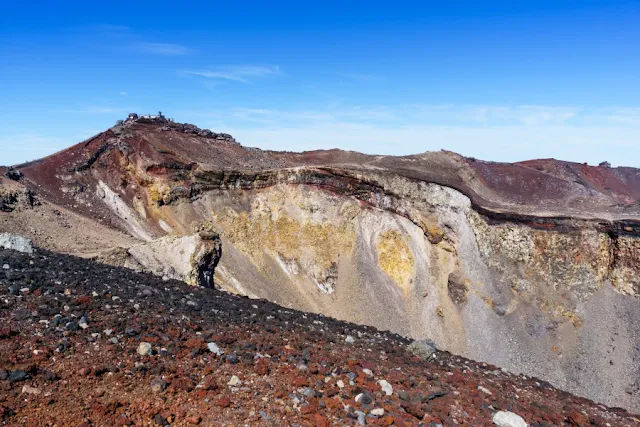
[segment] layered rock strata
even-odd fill
[[[187,131],[187,127],[142,121],[126,122],[49,158],[19,167],[21,183],[43,199],[139,240],[105,259],[195,284],[211,285],[210,273],[214,267],[215,284],[229,291],[396,332],[417,339],[431,339],[439,348],[519,372],[544,378],[560,388],[612,405],[640,409],[640,275],[640,171],[630,168],[592,167],[548,160],[508,164],[483,162],[444,152],[402,157],[369,156],[350,152],[275,153],[242,147],[233,140]],[[220,241],[203,239],[202,231],[218,233]]]

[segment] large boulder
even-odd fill
[[[32,241],[28,239],[21,236],[8,233],[0,233],[0,247],[6,249],[14,250],[25,253],[33,254],[33,248]]]
[[[23,176],[23,174],[18,170],[10,167],[5,173],[4,175],[8,178],[15,181],[19,181]]]
[[[437,350],[435,345],[432,341],[428,340],[416,340],[411,343],[408,348],[412,353],[421,359],[426,361],[430,359]]]

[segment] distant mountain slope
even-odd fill
[[[405,157],[375,156],[338,150],[316,151],[300,153],[264,151],[239,145],[230,136],[201,130],[192,125],[184,125],[157,119],[130,122],[113,128],[59,153],[18,167],[30,180],[57,196],[78,177],[77,173],[91,170],[93,178],[107,178],[124,173],[120,168],[136,166],[141,173],[156,177],[167,177],[188,187],[198,183],[194,176],[198,171],[214,170],[227,171],[266,170],[308,166],[334,166],[356,171],[374,168],[410,178],[449,186],[468,196],[477,205],[483,208],[509,213],[542,216],[568,216],[584,218],[617,219],[640,219],[640,169],[624,167],[618,168],[590,166],[550,159],[529,161],[512,164],[489,162],[466,158],[450,152],[430,152]],[[91,180],[86,174],[79,174],[84,178]],[[99,167],[91,167],[99,160]]]
[[[59,210],[70,226],[69,235],[80,235],[72,245],[57,247],[60,233],[39,219],[45,209],[37,206],[5,216],[4,226],[27,234],[45,247],[85,254],[102,245],[105,250],[97,259],[192,282],[206,265],[214,269],[215,286],[233,292],[418,338],[429,338],[448,351],[544,379],[563,389],[605,403],[634,410],[640,409],[640,170],[629,168],[595,167],[551,160],[538,160],[513,164],[479,161],[445,151],[398,157],[366,155],[348,151],[275,152],[243,147],[230,136],[159,118],[127,120],[81,143],[46,158],[16,167],[25,176],[15,183],[48,206]],[[215,236],[215,245],[199,240],[206,235]],[[216,254],[204,253],[215,246]]]

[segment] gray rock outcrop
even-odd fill
[[[418,357],[423,360],[427,360],[431,358],[436,351],[435,345],[429,340],[416,340],[409,345],[408,348],[412,353]]]
[[[25,253],[33,254],[33,248],[31,240],[24,238],[24,237],[8,233],[0,233],[0,247],[7,249],[14,250]]]

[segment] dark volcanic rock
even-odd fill
[[[13,371],[9,372],[7,379],[10,382],[21,382],[26,380],[30,378],[29,374],[22,370],[15,370],[17,371]]]
[[[370,413],[379,405],[384,408],[380,423],[412,426],[434,424],[489,425],[496,410],[504,408],[523,417],[531,425],[566,425],[584,422],[583,411],[593,425],[625,426],[639,422],[620,409],[609,409],[552,388],[548,384],[514,375],[442,352],[429,362],[422,361],[407,349],[410,341],[396,335],[289,309],[261,300],[252,300],[131,271],[41,250],[34,256],[0,249],[0,264],[23,266],[24,273],[7,279],[12,286],[24,287],[27,281],[42,292],[29,292],[17,298],[8,295],[7,287],[0,287],[0,301],[10,298],[15,301],[11,311],[0,305],[0,324],[10,321],[17,334],[0,340],[0,400],[3,408],[2,419],[8,425],[81,424],[81,420],[89,425],[159,425],[219,425],[228,424],[272,425],[275,419],[281,425],[340,425],[379,419]],[[41,315],[38,321],[11,313],[45,305],[65,314]],[[160,351],[156,354],[136,355],[140,342],[147,342]],[[227,355],[226,363],[205,347],[215,341]],[[387,396],[379,390],[382,379],[400,391]],[[87,319],[89,329],[60,327]],[[201,310],[191,311],[183,300],[197,300]],[[352,345],[344,343],[345,335],[359,336]],[[25,381],[29,403],[19,394]],[[479,386],[496,390],[492,395],[479,391]],[[83,312],[70,308],[75,301]],[[90,405],[81,396],[91,396]]]
[[[19,181],[23,176],[23,175],[20,171],[13,168],[8,168],[4,175],[8,178],[15,181]]]

